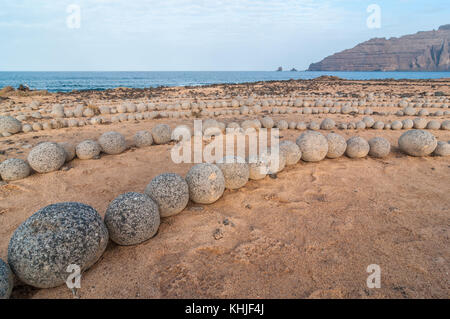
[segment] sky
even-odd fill
[[[307,69],[310,63],[317,62],[329,55],[353,47],[357,44],[375,37],[393,37],[436,29],[441,25],[450,23],[450,12],[448,0],[329,0],[325,1],[301,0],[0,0],[0,71],[271,71],[282,65],[286,70],[294,67],[300,70]],[[379,19],[369,21],[379,21],[379,25],[367,24],[367,19],[375,17],[376,12],[367,10],[373,3],[380,9]]]

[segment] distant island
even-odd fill
[[[450,24],[440,26],[438,30],[428,31],[422,31],[415,34],[403,36],[399,38],[375,38],[357,45],[353,48],[329,56],[317,63],[312,63],[309,67],[308,71],[450,71],[450,52],[449,48],[450,36]]]

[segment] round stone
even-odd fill
[[[64,161],[68,162],[74,159],[76,155],[76,152],[75,147],[73,144],[66,142],[62,142],[57,144],[62,147],[64,149],[66,157],[66,160]]]
[[[126,246],[139,244],[153,237],[157,233],[160,223],[160,215],[157,203],[147,195],[134,192],[129,192],[119,196],[110,203],[106,211],[105,218],[105,224],[108,229],[111,240],[120,245]]]
[[[414,125],[414,129],[422,129],[426,128],[427,124],[427,120],[423,118],[417,118],[413,120]]]
[[[414,127],[414,122],[410,119],[406,119],[402,121],[402,125],[403,127],[401,128],[406,129],[410,129]]]
[[[441,129],[444,130],[450,130],[450,120],[446,120],[442,122],[441,125]]]
[[[68,266],[73,265],[79,266],[82,272],[86,270],[96,263],[106,248],[108,241],[108,232],[99,214],[91,207],[82,203],[68,202],[49,205],[39,210],[18,227],[11,238],[8,249],[8,262],[12,270],[23,283],[39,288],[50,288],[59,286],[65,283],[68,277]]]
[[[400,130],[404,127],[403,126],[402,122],[401,122],[397,120],[391,123],[391,129],[394,130]]]
[[[336,124],[334,120],[327,118],[323,120],[320,126],[321,129],[324,130],[331,130],[335,128],[336,126]]]
[[[264,161],[265,157],[256,155],[250,155],[247,161],[249,166],[249,178],[253,180],[260,180],[266,177],[266,176],[268,172],[268,165],[267,161]]]
[[[13,117],[9,116],[0,116],[0,134],[5,133],[15,134],[20,132],[22,129],[22,123]]]
[[[312,130],[318,130],[320,129],[320,125],[319,123],[315,121],[311,121],[308,126],[309,129]]]
[[[97,157],[98,157],[101,151],[101,147],[96,141],[90,140],[85,140],[77,145],[76,148],[76,154],[78,158],[83,160],[90,159]]]
[[[281,151],[284,155],[286,159],[286,165],[294,165],[298,163],[300,161],[302,154],[297,144],[294,143],[290,141],[284,141],[279,144],[280,149],[280,153]]]
[[[320,161],[324,159],[328,152],[328,142],[325,136],[319,132],[308,130],[300,135],[296,142],[299,147],[302,154],[302,160],[309,162],[315,162]]]
[[[445,142],[441,141],[437,141],[437,146],[433,153],[433,155],[438,156],[450,156],[450,143]]]
[[[185,178],[189,188],[189,196],[192,201],[199,204],[212,204],[220,198],[224,192],[225,188],[225,178],[220,168],[215,165],[207,163],[202,163],[194,166],[190,169]]]
[[[281,120],[277,122],[276,127],[280,130],[284,130],[288,129],[289,125],[287,121],[283,120]]]
[[[187,182],[179,175],[172,173],[164,173],[154,178],[148,185],[145,190],[145,194],[149,196],[157,203],[161,217],[167,217],[175,215],[181,212],[187,206],[189,199],[189,190]]]
[[[369,116],[365,116],[362,121],[365,123],[367,128],[373,128],[371,127],[375,124],[375,120],[371,117]]]
[[[165,124],[159,124],[154,127],[151,132],[152,132],[153,140],[155,144],[165,144],[170,142],[171,140],[171,130],[169,126]]]
[[[436,149],[437,145],[437,140],[432,134],[427,131],[421,130],[411,130],[406,132],[399,138],[398,142],[400,149],[404,152],[409,155],[418,157],[421,156],[426,156],[432,153]]]
[[[32,149],[29,154],[27,160],[32,169],[39,173],[46,173],[58,170],[65,162],[66,158],[66,154],[63,148],[55,143],[49,142],[45,142],[39,144]]]
[[[370,150],[370,147],[367,141],[361,137],[358,136],[350,138],[347,142],[347,144],[346,155],[351,158],[361,158],[366,157]]]
[[[303,131],[307,129],[307,127],[306,123],[302,122],[298,122],[296,128],[298,130],[299,130]]]
[[[280,172],[285,168],[286,164],[286,157],[283,151],[282,153],[278,147],[278,151],[272,147],[268,150],[268,152],[267,153],[263,153],[261,157],[263,161],[267,163],[267,173],[270,174],[276,174]]]
[[[364,121],[359,121],[355,123],[355,128],[359,130],[366,129],[366,125]]]
[[[385,125],[384,122],[380,121],[376,121],[372,127],[373,129],[380,130],[384,129]]]
[[[98,142],[100,145],[104,153],[111,155],[114,155],[119,154],[126,150],[127,147],[125,137],[121,134],[117,132],[107,132],[103,134],[102,134],[98,140]]]
[[[376,158],[383,158],[387,156],[390,152],[391,148],[390,142],[384,138],[380,137],[376,137],[374,138],[373,138],[368,141],[370,148],[369,155]]]
[[[221,170],[224,176],[225,180],[225,187],[228,189],[238,189],[244,186],[248,182],[249,178],[249,168],[247,164],[244,159],[234,156],[226,156],[216,164]]]
[[[328,142],[328,151],[326,157],[332,159],[338,158],[342,156],[345,152],[347,147],[347,143],[344,137],[338,134],[332,133],[331,133],[326,136],[326,138]]]
[[[436,120],[431,120],[433,121],[428,122],[426,128],[432,130],[439,130],[441,126],[441,123],[440,122]]]
[[[137,132],[134,137],[134,142],[136,146],[136,147],[140,148],[142,147],[151,146],[153,143],[153,138],[152,134],[148,131],[144,130]]]
[[[23,160],[19,159],[12,158],[6,160],[0,164],[0,175],[4,181],[10,181],[19,180],[25,178],[30,175],[31,170],[29,164]]]
[[[14,283],[13,273],[7,263],[0,259],[0,300],[9,299],[10,295],[11,295]]]

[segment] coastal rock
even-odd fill
[[[81,271],[85,271],[98,261],[106,248],[108,241],[108,232],[99,214],[91,207],[82,203],[69,202],[49,205],[39,210],[18,227],[11,238],[8,249],[8,262],[13,272],[26,284],[39,288],[50,288],[59,286],[65,283],[68,277],[68,265],[76,265],[80,267]]]
[[[119,154],[126,150],[127,147],[125,137],[121,134],[117,132],[107,132],[103,134],[102,134],[98,140],[103,152],[110,155],[114,155]]]
[[[224,192],[225,188],[225,178],[220,168],[215,165],[207,163],[201,163],[192,167],[187,174],[185,179],[188,184],[190,199],[194,202],[200,204],[212,204],[220,198]]]
[[[398,142],[400,149],[404,152],[409,155],[418,157],[422,156],[426,156],[432,153],[436,149],[437,145],[437,140],[432,134],[427,131],[421,130],[410,130],[405,133],[399,138]]]
[[[189,190],[188,185],[184,178],[174,173],[165,173],[155,177],[147,186],[144,193],[151,197],[158,205],[161,217],[167,217],[175,215],[179,213],[187,206],[189,199]]]
[[[65,162],[66,158],[66,154],[63,148],[55,143],[49,142],[45,142],[39,144],[32,149],[29,154],[27,158],[28,162],[32,169],[39,173],[47,173],[58,170]]]
[[[31,169],[28,163],[21,159],[10,158],[0,163],[0,172],[1,178],[5,181],[12,181],[19,180],[25,178],[30,175]]]
[[[296,141],[296,143],[299,147],[302,154],[302,160],[309,162],[315,162],[323,160],[326,156],[328,152],[328,142],[324,135],[318,132],[309,130],[300,135],[300,136]]]
[[[8,264],[6,263],[1,259],[0,260],[0,300],[9,299],[10,295],[11,295],[14,283],[13,273],[12,272]]]
[[[139,244],[153,237],[157,232],[160,225],[160,215],[158,205],[148,195],[133,192],[129,192],[119,196],[111,202],[106,211],[105,216],[105,223],[110,235],[111,240],[120,245],[126,246]]]

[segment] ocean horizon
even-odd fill
[[[0,88],[10,86],[17,88],[22,84],[33,90],[46,90],[50,92],[65,92],[91,90],[105,90],[119,87],[136,88],[152,88],[164,86],[168,87],[183,86],[199,86],[217,84],[226,84],[247,83],[263,81],[280,81],[284,80],[313,79],[325,75],[338,77],[349,80],[416,79],[427,79],[450,78],[450,72],[422,72],[400,71],[387,72],[377,71],[364,72],[358,71],[285,71],[281,72],[273,71],[0,71]]]

